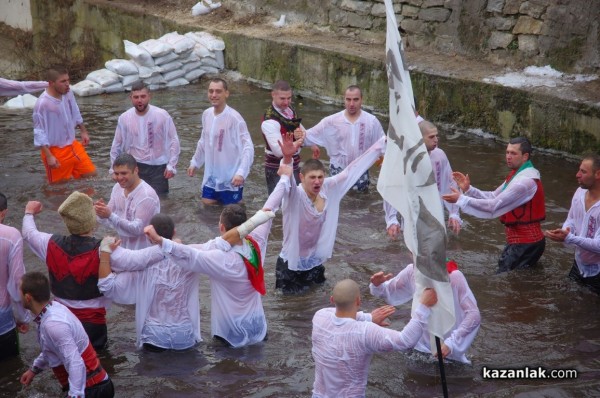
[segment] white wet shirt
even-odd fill
[[[33,112],[34,136],[34,143],[35,147],[48,146],[64,147],[72,144],[75,139],[75,126],[84,123],[72,91],[69,91],[59,99],[53,97],[45,91],[40,96],[36,102]]]
[[[14,96],[28,93],[32,93],[41,91],[48,87],[48,82],[44,81],[16,81],[0,78],[0,96]]]

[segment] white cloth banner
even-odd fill
[[[412,253],[415,266],[416,291],[413,300],[413,312],[418,304],[420,295],[425,287],[432,287],[437,291],[438,302],[433,308],[428,324],[428,329],[430,333],[443,339],[443,335],[451,329],[455,322],[453,296],[446,268],[446,232],[442,207],[430,160],[415,117],[413,92],[407,65],[405,65],[403,48],[393,7],[392,0],[385,0],[387,20],[386,53],[389,93],[389,115],[390,119],[386,152],[379,177],[377,188],[383,198],[400,212],[404,220],[404,236],[405,244]]]

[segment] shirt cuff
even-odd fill
[[[426,321],[429,317],[431,313],[431,308],[421,303],[420,303],[415,311],[415,318],[423,322],[427,322]]]
[[[162,248],[163,253],[167,254],[171,254],[171,253],[173,249],[173,241],[170,240],[166,238],[163,238],[162,241],[161,250]]]

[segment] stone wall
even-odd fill
[[[565,72],[596,73],[600,71],[600,1],[594,0],[392,0],[399,24],[406,32],[406,39],[409,45],[443,53],[482,57],[497,64],[515,66],[548,65]],[[288,21],[312,24],[345,34],[383,39],[383,32],[385,28],[385,8],[382,0],[222,0],[224,5],[236,11],[249,12],[265,12],[274,16],[286,14]]]

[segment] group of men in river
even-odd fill
[[[174,220],[160,212],[160,196],[169,192],[169,180],[176,175],[180,148],[175,124],[166,110],[150,105],[151,91],[142,84],[133,86],[130,97],[133,106],[119,117],[112,146],[110,173],[116,181],[108,204],[75,191],[57,209],[70,234],[66,236],[38,231],[34,217],[42,211],[42,203],[30,200],[25,207],[22,231],[2,224],[7,212],[7,197],[0,195],[0,358],[18,355],[18,332],[26,332],[30,321],[37,323],[41,353],[20,379],[27,386],[39,372],[51,367],[67,396],[113,397],[114,384],[99,362],[96,351],[107,347],[106,306],[110,303],[135,304],[137,348],[155,351],[190,349],[201,341],[197,274],[207,274],[211,283],[211,334],[228,346],[239,347],[267,340],[267,325],[261,298],[266,293],[263,262],[273,217],[280,208],[283,216],[283,246],[276,263],[276,288],[287,294],[301,294],[326,281],[324,264],[333,254],[341,200],[349,190],[367,191],[370,183],[369,168],[385,153],[386,137],[378,118],[363,110],[361,88],[352,84],[344,91],[344,109],[306,130],[292,106],[293,90],[286,81],[274,82],[271,93],[272,103],[264,114],[261,128],[265,142],[265,176],[269,195],[262,209],[249,219],[242,203],[243,191],[254,157],[254,147],[244,118],[226,103],[230,91],[226,80],[216,77],[209,80],[208,96],[211,106],[202,113],[202,132],[187,172],[190,177],[204,166],[201,194],[204,205],[224,204],[219,223],[220,236],[202,244],[183,245],[175,236]],[[495,191],[484,192],[470,185],[469,175],[453,171],[445,154],[438,146],[438,128],[415,113],[442,201],[449,213],[448,228],[458,235],[462,224],[459,211],[481,218],[499,218],[505,227],[506,244],[498,262],[498,273],[534,266],[545,251],[545,238],[575,246],[575,258],[569,276],[600,295],[600,155],[585,155],[576,176],[579,186],[563,227],[542,232],[540,223],[545,217],[544,192],[540,174],[531,161],[532,146],[526,137],[511,138],[506,149],[506,163],[511,172]],[[438,298],[434,289],[424,289],[409,324],[401,332],[385,328],[395,306],[410,301],[415,293],[414,267],[411,263],[396,276],[382,271],[371,276],[370,293],[389,302],[368,314],[360,311],[361,299],[358,283],[349,279],[336,283],[330,300],[335,307],[319,310],[313,318],[312,351],[315,364],[314,397],[364,396],[372,353],[412,349],[431,353],[427,319]],[[49,69],[46,82],[19,82],[0,79],[0,96],[44,90],[33,110],[34,144],[39,148],[49,184],[98,174],[85,149],[90,139],[64,69]],[[442,340],[442,357],[470,364],[466,354],[480,327],[480,315],[475,298],[456,262],[448,261],[447,269],[454,296],[456,324]],[[23,262],[23,239],[48,268],[48,274],[26,271]],[[392,206],[384,202],[387,235],[395,237],[402,232],[402,220]],[[98,221],[113,229],[119,237],[99,239],[93,236]],[[327,178],[319,147],[326,148],[331,176]],[[300,159],[302,146],[312,146],[312,159]]]

